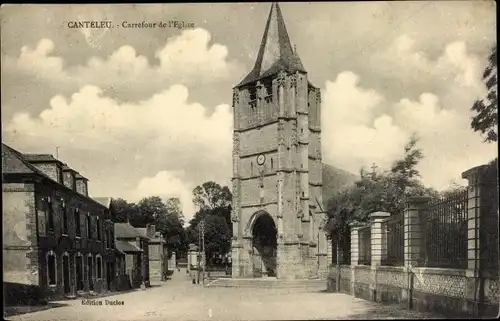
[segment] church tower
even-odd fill
[[[308,81],[307,73],[295,48],[291,44],[279,5],[273,2],[255,64],[250,72],[233,90],[234,132],[233,143],[233,205],[232,276],[245,278],[267,276],[288,279],[305,278],[323,275],[327,270],[326,253],[326,235],[320,228],[323,221],[322,202],[321,125],[320,115],[321,91]]]

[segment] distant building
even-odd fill
[[[134,227],[128,223],[116,223],[114,227],[115,229],[115,246],[118,251],[125,253],[125,271],[129,278],[132,288],[140,287],[143,282],[146,286],[150,286],[149,261],[149,239],[144,232]],[[123,269],[123,266],[118,268]]]
[[[150,281],[161,281],[166,280],[166,278],[168,267],[168,254],[165,241],[161,233],[156,231],[155,225],[149,225],[145,228],[136,228],[142,233],[147,235],[149,239],[149,265]]]
[[[3,245],[4,291],[7,295],[6,303],[14,303],[25,300],[32,302],[38,296],[53,299],[80,294],[93,291],[97,292],[114,290],[115,286],[112,277],[115,263],[113,225],[108,208],[88,196],[87,179],[51,155],[43,154],[23,154],[2,143],[3,201]]]

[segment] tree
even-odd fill
[[[488,60],[488,65],[485,69],[483,77],[487,90],[487,96],[481,100],[476,101],[470,109],[476,114],[472,117],[471,126],[474,131],[478,131],[485,136],[485,142],[496,142],[498,138],[498,128],[497,117],[498,109],[497,104],[498,104],[497,81],[497,48],[496,45],[494,46]]]
[[[327,229],[331,235],[337,234],[345,232],[348,223],[355,221],[360,222],[367,222],[369,214],[378,211],[384,211],[392,214],[401,213],[404,209],[406,198],[410,196],[418,196],[427,195],[433,197],[438,197],[437,191],[425,187],[418,179],[419,173],[416,167],[421,159],[424,157],[422,150],[417,147],[418,139],[416,135],[413,135],[405,147],[404,156],[400,159],[395,161],[390,170],[382,171],[374,164],[371,172],[367,172],[363,167],[360,171],[360,177],[352,187],[338,194],[329,200],[327,213],[329,218],[327,225]]]
[[[144,227],[148,224],[153,224],[157,223],[160,218],[168,214],[168,209],[166,205],[159,196],[152,196],[144,198],[138,202],[137,206],[138,210],[142,217],[142,227]]]
[[[193,191],[193,203],[198,206],[198,210],[190,221],[188,226],[185,231],[186,238],[186,242],[201,245],[199,237],[201,220],[205,222],[205,246],[207,254],[207,258],[211,258],[214,254],[225,254],[229,251],[232,233],[231,211],[232,195],[228,187],[220,185],[214,182],[210,181],[197,186]]]
[[[115,217],[115,222],[124,223],[128,221],[133,222],[141,221],[140,215],[135,204],[133,203],[129,203],[123,199],[119,198],[117,199],[113,199],[111,203]]]
[[[181,207],[180,199],[178,198],[173,198],[173,197],[166,200],[166,205],[168,213],[173,213],[177,216],[179,221],[180,221],[181,225],[184,225],[184,216]]]
[[[232,199],[232,195],[228,187],[226,186],[223,187],[212,181],[210,181],[196,187],[193,191],[193,203],[201,209],[211,209],[227,207],[231,205]]]

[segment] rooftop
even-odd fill
[[[109,209],[111,204],[112,198],[110,197],[93,197],[93,200],[108,208]]]
[[[134,227],[128,223],[115,223],[114,225],[115,233],[115,237],[118,238],[137,238],[135,237],[147,238],[146,234],[141,231],[137,228]]]
[[[265,77],[278,74],[282,70],[293,73],[297,71],[306,72],[306,71],[296,51],[291,44],[283,17],[278,3],[273,3],[271,7],[259,50],[255,64],[251,72],[236,86],[239,87],[254,82]]]
[[[134,245],[124,241],[116,240],[115,242],[115,246],[117,250],[123,253],[138,253],[143,252],[143,250]]]

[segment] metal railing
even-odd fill
[[[366,226],[359,229],[359,253],[358,264],[361,265],[371,265],[371,225]]]
[[[399,213],[391,216],[382,222],[382,238],[384,249],[383,247],[381,264],[388,266],[400,266],[404,265],[404,217],[403,213]]]
[[[467,190],[463,190],[446,197],[431,202],[422,209],[419,214],[420,218],[424,244],[419,262],[419,266],[449,268],[466,268],[467,264],[467,208],[468,194]]]

